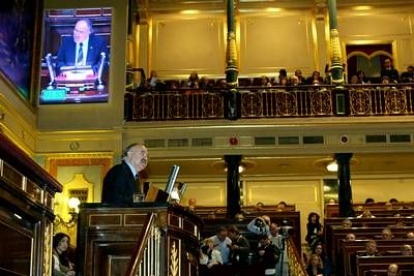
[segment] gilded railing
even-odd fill
[[[272,118],[295,117],[324,117],[347,116],[351,117],[362,116],[377,116],[414,115],[414,84],[403,84],[399,85],[348,85],[342,90],[337,90],[332,86],[265,87],[238,87],[237,101],[240,118]],[[225,100],[226,94],[219,90],[178,90],[171,92],[160,92],[128,93],[125,98],[126,120],[133,121],[193,120],[208,119],[225,119],[226,109]]]
[[[305,269],[298,250],[297,249],[293,240],[290,236],[288,240],[287,238],[287,248],[289,263],[289,271],[291,276],[308,276],[308,275]]]
[[[161,266],[161,256],[162,252],[161,250],[162,240],[161,232],[156,222],[156,216],[154,213],[150,213],[147,218],[138,241],[137,246],[131,259],[129,266],[125,275],[128,276],[145,276],[149,275],[156,276],[160,276],[164,274],[163,272],[164,270]]]

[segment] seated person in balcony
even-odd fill
[[[322,276],[324,275],[323,270],[323,264],[321,258],[316,254],[311,254],[306,268],[307,275],[312,276]]]
[[[221,254],[222,260],[222,264],[226,265],[230,263],[229,262],[230,248],[229,247],[232,243],[231,239],[228,237],[228,233],[226,228],[224,227],[219,227],[216,232],[216,235],[210,238],[213,242],[215,249],[217,249]]]
[[[53,263],[52,267],[53,271],[52,276],[71,276],[75,275],[75,271],[73,269],[73,264],[69,260],[68,256],[68,252],[70,241],[69,236],[63,233],[57,233],[53,238],[53,252],[52,263]]]
[[[297,77],[298,81],[298,85],[302,85],[306,84],[306,81],[302,74],[302,71],[300,69],[296,69],[298,70],[295,70],[294,76]]]
[[[261,78],[261,86],[264,87],[270,87],[272,86],[271,82],[270,82],[268,77],[263,75]]]
[[[189,77],[187,82],[186,85],[187,88],[199,88],[199,77],[197,72],[192,72]]]
[[[368,240],[365,245],[365,252],[364,252],[359,256],[381,256],[377,249],[377,244],[375,240]]]
[[[270,240],[268,235],[261,235],[259,239],[260,247],[259,245],[258,252],[258,263],[264,265],[265,269],[265,275],[274,276],[276,275],[276,266],[279,260],[280,255],[280,251],[279,250]]]
[[[98,74],[98,72],[101,60],[101,53],[105,53],[108,56],[107,44],[105,40],[93,34],[92,23],[89,19],[82,19],[77,21],[73,30],[73,36],[64,38],[57,54],[57,74],[60,74],[61,68],[63,66],[85,66],[90,65],[95,73],[93,74]]]
[[[229,247],[231,251],[230,254],[230,262],[232,265],[239,264],[248,264],[248,257],[250,249],[250,245],[248,240],[247,239],[247,238],[240,234],[239,229],[234,225],[233,225],[228,228],[228,233],[229,237],[232,241],[232,243]]]
[[[138,180],[139,172],[146,168],[148,161],[148,152],[145,146],[135,143],[125,148],[121,164],[118,164],[111,168],[106,175],[103,182],[102,195],[102,203],[113,204],[132,204],[134,195],[141,192]]]
[[[398,83],[399,79],[399,74],[397,70],[393,67],[391,59],[388,58],[384,60],[384,65],[382,70],[381,71],[381,78],[384,78],[382,77],[387,76],[389,79],[390,83]]]
[[[323,84],[323,80],[321,76],[319,71],[313,71],[312,75],[309,79],[308,77],[308,84],[313,85],[318,85]]]
[[[156,71],[154,70],[152,70],[148,79],[147,80],[147,87],[150,89],[157,89],[161,82],[158,78],[158,75]]]
[[[366,77],[365,74],[366,73],[362,70],[358,70],[356,74],[357,78],[357,83],[360,84],[368,84],[369,82]]]
[[[281,85],[281,81],[283,78],[287,79],[287,70],[285,69],[280,69],[278,74],[278,78],[276,79],[275,80],[275,85]]]
[[[210,89],[214,88],[213,87],[210,82],[208,78],[204,76],[204,77],[201,78],[199,84],[199,88],[206,90]]]
[[[202,246],[200,252],[200,265],[207,265],[208,268],[212,268],[214,265],[218,265],[223,264],[222,255],[221,257],[221,252],[215,248],[215,245],[213,240],[212,239],[208,239],[205,241],[205,245]]]
[[[414,81],[414,66],[411,65],[407,67],[407,71],[402,73],[401,76],[401,82],[406,83],[413,83]]]

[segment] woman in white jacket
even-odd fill
[[[207,265],[208,269],[216,265],[222,264],[222,259],[220,251],[217,250],[212,239],[208,239],[205,241],[205,245],[201,248],[200,253],[200,265]]]

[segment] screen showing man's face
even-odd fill
[[[75,43],[81,43],[85,41],[89,36],[90,34],[90,30],[88,25],[85,21],[81,20],[76,23],[76,24],[73,31],[73,36]]]

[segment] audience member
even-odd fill
[[[365,74],[366,73],[362,70],[358,70],[356,74],[357,78],[357,83],[360,84],[368,84],[369,82],[366,77]]]
[[[350,84],[352,85],[357,84],[359,84],[357,75],[353,75],[350,80]]]
[[[200,265],[207,265],[208,268],[212,268],[215,265],[223,264],[221,253],[219,250],[215,249],[215,244],[213,240],[212,239],[208,239],[205,241],[205,245],[201,247],[200,254]]]
[[[271,82],[270,82],[268,77],[263,75],[261,78],[261,86],[264,87],[270,87],[272,86]]]
[[[354,241],[356,239],[355,234],[351,233],[349,233],[347,234],[345,239],[348,241]]]
[[[324,242],[323,241],[323,227],[321,223],[320,222],[320,217],[317,213],[313,212],[311,212],[308,216],[307,231],[306,240],[311,249],[313,249],[316,244]]]
[[[276,263],[277,265],[279,259],[280,253],[279,249],[271,242],[268,235],[261,235],[259,239],[260,243],[260,245],[258,249],[258,263],[263,265],[265,268],[265,275],[268,276],[275,276],[276,274]]]
[[[394,237],[390,228],[386,227],[388,228],[385,228],[382,230],[381,237],[383,240],[390,240],[394,238]]]
[[[413,240],[414,240],[414,232],[408,232],[406,236],[406,239]]]
[[[407,67],[407,71],[402,73],[401,76],[401,82],[406,83],[410,83],[414,82],[414,66],[411,65]]]
[[[401,255],[408,256],[412,256],[413,254],[412,250],[412,246],[408,244],[405,244],[400,247]]]
[[[194,72],[191,73],[189,77],[187,82],[186,87],[193,88],[199,88],[199,78],[198,73],[194,71]]]
[[[368,240],[365,245],[365,252],[360,255],[363,256],[378,256],[382,255],[378,252],[377,248],[377,244],[375,240]]]
[[[368,198],[365,200],[365,204],[374,204],[375,202],[376,201],[372,198]]]
[[[320,72],[318,71],[313,71],[313,72],[310,78],[308,78],[308,84],[312,85],[316,85],[323,84],[323,80],[321,76],[320,77]]]
[[[372,213],[368,210],[364,210],[362,214],[358,215],[357,218],[375,218],[374,214],[373,216]]]
[[[229,257],[230,251],[229,247],[232,243],[231,239],[228,237],[228,233],[226,228],[224,227],[219,227],[216,232],[216,235],[210,238],[212,240],[215,247],[218,251],[220,251],[222,259],[222,264],[227,265],[225,264],[229,264]]]
[[[297,77],[298,81],[298,85],[302,85],[306,84],[306,81],[302,74],[302,71],[300,69],[296,69],[298,70],[295,70],[294,76]]]
[[[400,274],[398,272],[399,268],[397,264],[396,264],[390,264],[387,270],[387,276],[396,276]]]
[[[308,276],[320,276],[324,275],[323,272],[323,266],[322,261],[318,255],[316,254],[312,254],[309,259],[306,269]]]
[[[399,78],[399,74],[397,70],[393,67],[391,59],[388,58],[384,60],[384,66],[381,72],[381,78],[385,77],[385,76],[389,78],[389,81],[392,83],[398,83]]]
[[[270,236],[270,227],[269,229],[270,223],[270,219],[268,216],[264,215],[265,216],[258,217],[254,219],[247,225],[247,229],[252,233],[256,234],[257,235],[261,235],[265,234],[269,236]]]
[[[147,87],[150,89],[156,89],[158,84],[160,83],[160,79],[159,81],[157,73],[155,70],[152,70],[148,79],[147,80]]]
[[[284,201],[280,201],[277,205],[277,209],[283,209],[287,207],[287,203]]]
[[[352,228],[352,221],[349,219],[344,219],[342,222],[342,227],[347,229]]]
[[[330,275],[331,273],[331,265],[330,261],[324,251],[324,249],[322,244],[317,244],[312,252],[312,254],[315,254],[319,256],[322,262],[323,272],[324,275]]]
[[[280,69],[279,72],[278,77],[277,84],[282,85],[281,83],[283,82],[280,80],[284,79],[287,79],[287,70],[285,69]]]
[[[210,82],[208,78],[204,76],[204,77],[201,78],[199,84],[199,88],[206,90],[214,88],[213,87],[213,86]]]
[[[385,209],[388,210],[392,210],[393,208],[392,203],[388,202],[386,202],[385,205]]]
[[[391,198],[389,201],[389,203],[393,204],[398,203],[398,200],[395,198]]]
[[[71,276],[75,275],[75,271],[73,269],[73,264],[69,260],[68,255],[68,251],[70,243],[70,239],[69,236],[63,233],[57,233],[53,238],[53,246],[52,265],[53,271],[52,276]]]
[[[196,206],[197,202],[195,198],[190,198],[189,201],[188,205],[188,209],[191,211],[195,211]]]
[[[243,236],[240,234],[239,229],[235,226],[233,225],[228,228],[228,233],[229,237],[232,241],[232,243],[229,247],[231,252],[230,253],[230,263],[234,265],[235,264],[248,264],[248,257],[250,249],[250,245],[248,239]]]

